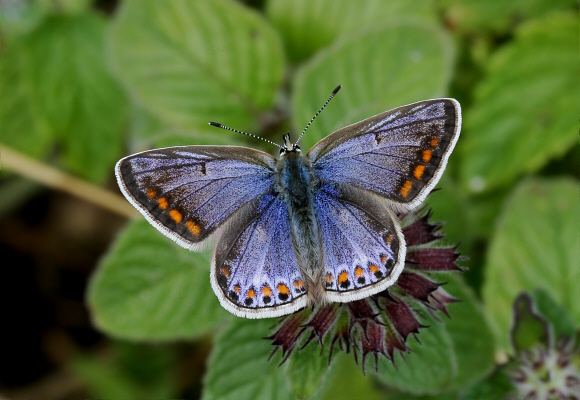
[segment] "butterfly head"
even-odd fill
[[[289,132],[283,135],[284,145],[280,151],[280,155],[284,155],[290,153],[295,153],[300,154],[301,152],[300,148],[297,144],[300,140],[306,131],[312,123],[341,88],[343,86],[339,85],[333,91],[327,100],[324,104],[319,110],[311,119],[301,133],[295,143],[291,143]]]
[[[276,146],[280,147],[280,155],[293,154],[301,154],[301,149],[297,144],[314,120],[322,111],[330,101],[342,87],[339,84],[333,91],[330,96],[324,104],[308,123],[300,135],[295,143],[291,143],[289,131],[283,137],[284,145],[282,146],[273,142],[269,140],[252,134],[228,127],[220,123],[214,122],[209,122],[209,125],[217,127],[223,129],[235,132],[253,137],[257,139],[265,141]]]
[[[301,153],[301,149],[300,148],[296,143],[292,143],[289,132],[288,132],[283,135],[284,146],[280,149],[280,155],[282,155],[290,153],[290,152]]]

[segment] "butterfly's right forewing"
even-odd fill
[[[393,209],[404,211],[412,210],[422,203],[439,180],[445,168],[448,158],[458,139],[461,125],[461,107],[455,99],[442,98],[418,102],[379,114],[336,131],[320,141],[309,151],[308,155],[313,165],[313,170],[318,178],[338,183],[351,185],[374,193],[387,199]]]

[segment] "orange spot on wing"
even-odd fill
[[[261,293],[263,296],[267,296],[271,297],[272,295],[272,290],[267,286],[266,286],[261,289]]]
[[[381,255],[381,263],[384,264],[387,262],[387,256],[385,255]]]
[[[423,162],[427,163],[431,160],[432,156],[432,150],[428,149],[427,149],[422,152],[422,158]]]
[[[284,284],[278,284],[277,287],[279,293],[282,294],[290,294],[289,288]]]
[[[302,280],[297,280],[293,282],[293,286],[296,288],[302,288],[304,285]]]
[[[146,194],[149,199],[153,199],[157,194],[157,192],[152,188],[147,188],[146,190]]]
[[[221,267],[220,270],[221,275],[225,277],[225,278],[229,278],[231,274],[231,272],[229,268],[225,267]]]
[[[326,275],[326,282],[328,283],[332,282],[333,279],[332,274],[328,273]]]
[[[252,288],[247,292],[246,297],[249,298],[255,298],[256,296],[256,294],[253,288]]]
[[[171,209],[169,212],[169,216],[178,224],[182,221],[182,215],[179,211],[175,209]]]
[[[186,226],[189,231],[195,236],[199,236],[201,232],[201,228],[200,225],[197,224],[193,221],[189,220],[186,222]]]
[[[440,137],[438,136],[431,138],[430,142],[430,146],[432,147],[436,147],[439,143],[440,141]]]
[[[164,197],[162,197],[157,200],[158,204],[159,207],[164,210],[168,208],[168,203],[166,198]]]
[[[379,269],[376,265],[372,264],[370,264],[369,269],[369,270],[371,273],[375,273],[375,272],[379,271]]]
[[[239,294],[240,294],[241,290],[241,289],[240,285],[236,284],[233,289],[234,289],[235,292]]]
[[[355,275],[356,277],[360,277],[364,275],[364,271],[361,267],[357,266],[355,269]]]
[[[340,273],[338,277],[338,284],[340,285],[346,281],[348,281],[348,273],[344,271]]]
[[[426,168],[426,166],[424,165],[417,165],[414,170],[414,177],[417,179],[421,179]]]
[[[412,187],[412,182],[408,180],[406,180],[404,184],[402,186],[400,190],[400,195],[404,198],[408,197]]]

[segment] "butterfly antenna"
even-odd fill
[[[235,129],[226,126],[220,123],[209,121],[209,125],[213,126],[227,130],[245,135],[251,136],[251,137],[262,140],[276,146],[280,148],[284,147],[280,145],[269,140],[256,135],[245,132]]]
[[[296,141],[295,144],[299,143],[298,142],[315,119],[322,111],[341,88],[343,86],[339,85],[333,90],[333,91],[322,107],[320,109],[312,118],[308,123]]]

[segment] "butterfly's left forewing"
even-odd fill
[[[211,272],[211,281],[213,289],[224,308],[238,316],[249,318],[269,318],[288,314],[306,306],[307,301],[305,284],[293,250],[288,209],[283,200],[275,195],[266,195],[252,201],[238,212],[231,220],[216,247],[212,261]]]
[[[212,235],[242,206],[271,191],[275,182],[274,174],[275,158],[265,153],[244,147],[224,146],[182,146],[146,151],[123,158],[117,164],[115,170],[120,189],[127,198],[145,217],[154,226],[165,235],[174,240],[183,247],[193,250],[201,249]]]

